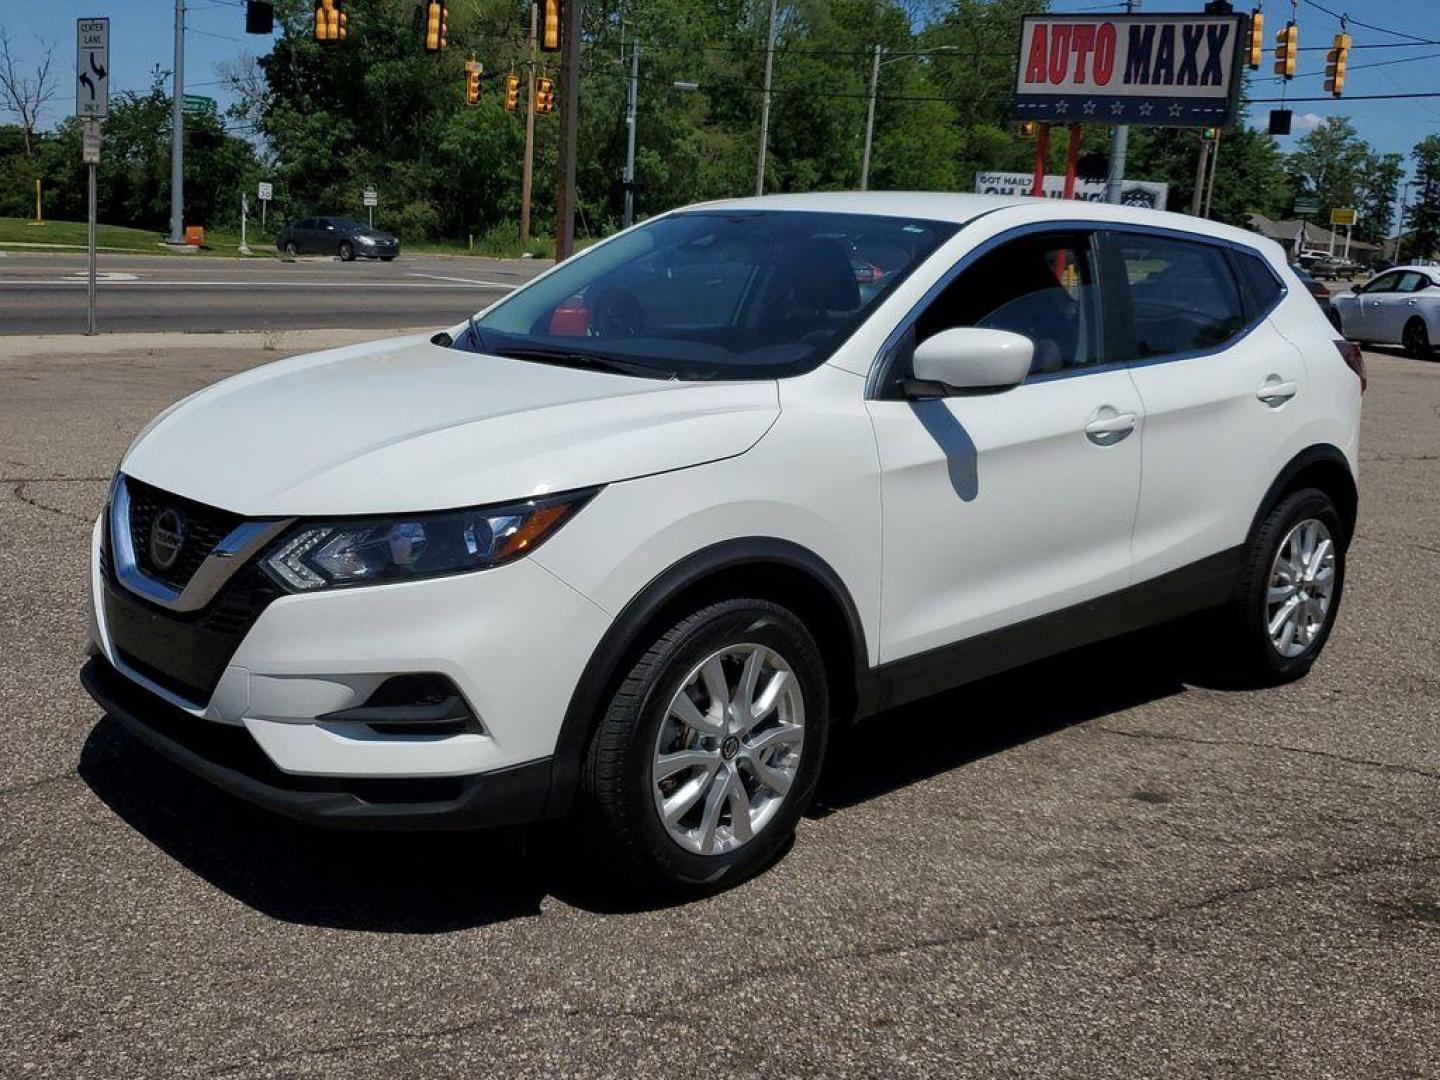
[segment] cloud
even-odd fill
[[[1319,115],[1313,112],[1299,115],[1294,118],[1294,125],[1298,128],[1304,130],[1312,130],[1323,123],[1323,118]]]

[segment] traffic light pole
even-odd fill
[[[183,182],[184,128],[183,97],[184,93],[185,11],[184,0],[174,0],[174,45],[173,76],[170,233],[167,242],[172,245],[184,245]]]
[[[555,260],[559,262],[573,255],[576,199],[576,156],[577,148],[579,59],[582,0],[569,0],[562,6],[562,54],[560,66],[561,96],[558,138],[555,247]]]
[[[624,196],[624,226],[628,228],[634,221],[635,146],[636,142],[638,72],[641,47],[637,41],[632,45],[631,70],[629,80],[626,123],[627,127],[627,153],[624,179],[625,183]]]
[[[533,160],[535,125],[535,107],[538,18],[538,3],[532,2],[530,6],[529,55],[527,83],[527,108],[522,183],[522,194],[520,236],[522,247],[528,247],[530,238]]]

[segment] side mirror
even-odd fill
[[[1030,372],[1034,351],[1034,342],[1022,335],[1002,330],[975,328],[954,328],[932,335],[915,348],[913,359],[913,378],[921,383],[938,384],[948,392],[970,390],[991,390],[1009,388],[1021,384]]]

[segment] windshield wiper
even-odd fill
[[[502,347],[492,351],[494,355],[522,360],[543,362],[572,367],[602,370],[641,377],[664,379],[676,378],[675,374],[666,369],[638,362],[605,355],[574,350],[555,349],[535,346]]]

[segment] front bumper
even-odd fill
[[[119,673],[103,656],[93,656],[81,671],[81,681],[88,693],[129,732],[168,759],[231,794],[275,812],[313,824],[357,828],[406,829],[457,829],[522,823],[545,817],[551,784],[550,758],[478,775],[421,779],[366,779],[298,776],[280,771],[243,728],[200,721]]]

